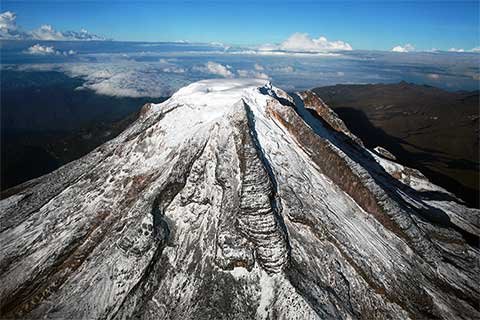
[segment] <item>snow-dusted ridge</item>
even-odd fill
[[[9,318],[143,319],[338,319],[473,318],[479,317],[478,260],[479,211],[467,208],[450,194],[427,181],[420,173],[366,150],[361,142],[315,94],[307,92],[291,96],[264,80],[248,79],[203,80],[182,88],[164,103],[145,105],[137,121],[121,134],[84,157],[49,174],[9,190],[10,196],[0,202],[1,279],[0,298],[2,316]]]

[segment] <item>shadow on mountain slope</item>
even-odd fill
[[[417,152],[406,150],[404,146],[411,144],[401,139],[388,134],[383,130],[372,123],[363,111],[350,108],[339,108],[335,110],[346,123],[351,131],[362,139],[368,149],[372,149],[377,146],[382,146],[391,152],[396,156],[399,163],[409,167],[416,168],[428,177],[430,181],[445,188],[463,200],[467,202],[469,206],[479,207],[478,190],[470,188],[462,184],[455,179],[435,169],[435,163],[445,161],[444,156],[437,154],[437,151],[421,148],[417,148]],[[456,169],[465,170],[476,170],[476,165],[471,161],[463,160],[451,160],[452,162],[457,161]]]
[[[479,107],[479,92],[449,92],[433,87],[416,85],[402,82],[397,84],[347,85],[340,85],[318,88],[313,90],[341,117],[352,132],[363,140],[366,146],[371,149],[377,146],[382,146],[394,154],[400,163],[420,170],[434,183],[443,187],[467,202],[470,207],[479,207],[479,160],[478,156],[479,134],[478,125]]]

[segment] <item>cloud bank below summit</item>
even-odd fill
[[[256,70],[264,67],[258,64],[250,67],[237,68],[225,63],[210,61],[189,65],[178,64],[175,58],[168,59],[162,58],[155,62],[142,63],[125,60],[115,60],[115,62],[89,63],[80,62],[27,64],[7,66],[4,68],[12,70],[33,72],[38,71],[52,71],[61,72],[71,77],[81,78],[85,81],[82,86],[76,88],[76,90],[92,90],[98,94],[121,97],[166,97],[171,95],[180,88],[193,82],[204,79],[213,78],[248,78],[271,79],[266,73]],[[34,54],[48,56],[62,55],[62,52],[51,47],[34,46]]]
[[[64,43],[60,42],[53,47],[50,42],[34,46],[21,48],[20,43],[6,45],[19,47],[18,60],[10,53],[6,64],[1,68],[22,71],[55,71],[62,72],[72,77],[80,77],[85,81],[77,90],[92,90],[99,94],[126,97],[164,97],[169,96],[181,87],[198,80],[216,78],[255,78],[268,79],[283,89],[289,91],[297,91],[319,86],[339,84],[388,83],[403,81],[433,85],[452,90],[476,90],[480,74],[478,68],[479,55],[467,53],[431,52],[413,52],[409,54],[399,54],[395,52],[347,51],[334,56],[326,55],[322,56],[312,55],[299,56],[295,55],[280,55],[232,54],[215,51],[198,53],[195,49],[205,50],[192,45],[181,46],[184,51],[179,52],[179,47],[171,44],[158,44],[149,51],[145,51],[141,43],[94,42],[81,43],[81,52],[66,56],[62,53],[78,47],[78,43]],[[25,54],[26,49],[33,52]]]

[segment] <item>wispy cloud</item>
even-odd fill
[[[23,31],[16,23],[16,14],[10,11],[0,13],[0,40],[43,40],[62,41],[97,40],[106,40],[104,37],[93,34],[82,28],[79,32],[75,31],[59,31],[54,29],[51,25],[47,24],[43,25],[36,29],[29,31]]]
[[[156,67],[142,64],[140,65],[129,65],[103,64],[99,66],[94,66],[88,63],[75,65],[65,64],[62,65],[63,71],[67,74],[74,77],[82,77],[86,82],[76,90],[92,90],[99,94],[123,97],[164,97],[169,96],[179,88],[195,80],[189,79],[178,73],[164,73]]]
[[[172,67],[166,67],[162,69],[163,72],[168,73],[184,73],[188,71],[184,68],[175,66],[170,66]]]
[[[305,33],[295,33],[280,44],[265,44],[258,49],[261,51],[275,51],[298,52],[318,53],[334,51],[340,51],[345,50],[349,51],[353,49],[350,44],[346,42],[338,40],[336,41],[329,41],[326,37],[322,36],[316,39],[311,37]]]
[[[161,68],[161,71],[165,73],[175,73],[179,74],[186,73],[187,71],[187,69],[183,67],[177,65],[171,62],[172,60],[173,59],[168,59],[162,58],[158,60]]]
[[[285,73],[291,73],[295,72],[295,69],[291,66],[279,66],[281,67],[277,67],[274,69],[276,72]]]
[[[244,78],[251,78],[266,79],[270,79],[270,78],[266,73],[252,70],[247,70],[241,69],[236,71],[239,77]]]
[[[462,48],[454,48],[454,47],[447,50],[450,52],[458,52],[456,53],[470,52],[479,53],[480,51],[480,47],[475,47],[469,50],[466,50]]]

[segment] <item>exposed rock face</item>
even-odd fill
[[[12,196],[0,202],[1,214],[0,300],[2,318],[146,319],[403,319],[407,318],[472,319],[479,317],[479,211],[465,207],[448,192],[430,183],[420,173],[369,152],[325,104],[318,108],[318,97],[303,93],[293,97],[261,80],[210,80],[195,83],[182,89],[165,103],[145,106],[138,120],[119,136],[86,156],[55,171],[11,190]]]
[[[379,155],[387,159],[395,161],[397,160],[395,156],[390,152],[384,148],[379,146],[378,146],[374,148],[374,151]]]
[[[363,146],[363,142],[357,137],[352,133],[348,129],[342,119],[340,119],[336,113],[320,98],[312,91],[308,90],[298,94],[301,98],[306,109],[313,111],[312,114],[322,118],[333,130],[340,132],[344,134],[354,141]]]

